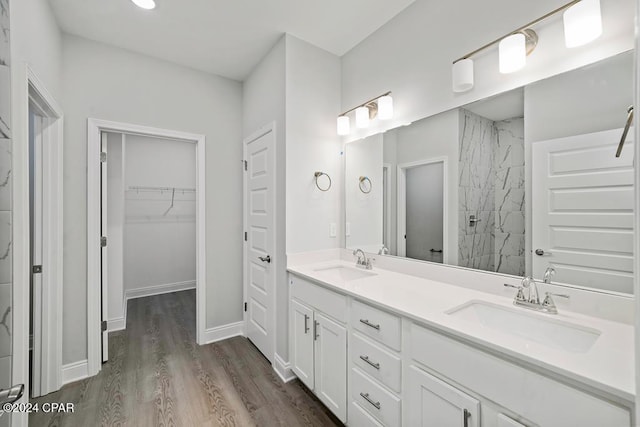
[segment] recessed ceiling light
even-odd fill
[[[141,8],[146,9],[148,10],[153,9],[157,6],[154,0],[131,0],[134,4]]]

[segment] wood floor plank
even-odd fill
[[[250,426],[336,426],[342,424],[297,380],[285,384],[281,382],[264,356],[243,336],[204,346],[196,345],[195,291],[191,290],[130,300],[128,304],[126,330],[109,334],[109,359],[97,376],[64,386],[60,391],[32,400],[41,404],[45,402],[70,402],[75,404],[75,412],[71,414],[30,414],[29,426],[72,426],[127,426],[138,427],[181,426],[241,427]]]

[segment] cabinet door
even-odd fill
[[[292,370],[305,385],[312,390],[314,389],[314,342],[313,325],[314,320],[313,311],[308,307],[295,300],[291,300],[290,312],[291,331],[290,335],[292,355]]]
[[[406,401],[407,407],[408,425],[412,426],[435,427],[480,427],[480,406],[479,401],[464,393],[454,387],[416,367],[412,365],[409,370],[408,384]]]
[[[319,398],[341,421],[346,422],[347,392],[347,347],[346,328],[329,319],[320,313],[316,312],[314,321],[315,343],[315,393]]]

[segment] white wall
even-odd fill
[[[255,68],[243,85],[243,138],[247,138],[261,127],[271,123],[275,123],[276,155],[276,184],[275,193],[276,201],[275,205],[276,215],[276,254],[272,255],[272,265],[276,271],[276,306],[275,310],[276,320],[276,341],[275,352],[286,360],[288,353],[288,310],[280,307],[288,307],[288,291],[286,265],[286,204],[285,189],[286,185],[285,168],[286,155],[285,134],[285,84],[286,38],[283,36]]]
[[[341,189],[342,185],[341,144],[336,132],[336,118],[340,111],[340,58],[291,36],[286,35],[287,56],[286,67],[286,145],[287,253],[292,253],[340,247],[341,239],[329,237],[330,223],[335,223],[339,227],[342,221]],[[324,192],[317,189],[314,182],[314,174],[318,170],[330,175],[334,184],[330,191]],[[338,227],[338,237],[342,233]]]
[[[87,281],[86,260],[87,256],[86,195],[87,118],[91,117],[202,134],[206,135],[206,197],[207,297],[206,328],[238,322],[242,317],[242,288],[241,284],[242,248],[242,226],[241,115],[242,89],[240,83],[69,35],[63,37],[63,93],[62,104],[66,114],[64,159],[65,167],[65,222],[65,279],[64,304],[74,310],[64,310],[64,363],[86,359],[86,295]]]
[[[346,237],[346,248],[351,249],[359,248],[369,252],[377,252],[382,248],[383,237],[383,135],[378,133],[363,140],[355,141],[345,145],[345,199],[346,221],[350,233]],[[369,178],[371,183],[362,184],[370,187],[371,191],[367,194],[361,191],[359,185],[359,179],[362,175]]]
[[[125,205],[124,182],[125,173],[123,135],[115,133],[107,133],[107,142],[107,236],[108,240],[107,251],[107,295],[108,321],[123,321],[124,315],[124,239]]]
[[[134,135],[125,135],[125,184],[124,267],[124,282],[125,296],[130,296],[141,289],[150,294],[167,285],[195,287],[196,273],[196,192],[145,192],[130,190],[134,186],[159,187],[196,188],[196,146],[193,142],[178,141]],[[170,209],[172,196],[175,205]]]
[[[345,55],[342,59],[342,106],[345,110],[388,90],[393,91],[396,115],[394,120],[386,126],[390,128],[428,116],[587,64],[632,48],[634,43],[634,0],[602,0],[604,34],[600,39],[586,46],[569,50],[564,47],[561,13],[535,27],[540,39],[537,49],[528,58],[527,68],[517,73],[502,76],[497,69],[497,46],[475,57],[475,89],[463,94],[454,94],[451,88],[451,62],[473,50],[566,3],[566,0],[545,0],[525,2],[506,0],[471,1],[457,0],[437,3],[429,0],[418,0]],[[363,134],[353,133],[349,140],[363,138]],[[375,128],[368,129],[369,134],[380,130]]]

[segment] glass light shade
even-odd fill
[[[602,21],[600,4],[600,0],[582,0],[565,11],[563,16],[565,39],[565,43],[568,48],[578,47],[586,44],[598,38],[602,33]]]
[[[367,128],[369,125],[369,108],[367,107],[358,107],[355,111],[356,123],[356,127],[359,128]]]
[[[146,9],[148,10],[153,9],[156,7],[155,1],[153,0],[131,0],[134,4],[141,8]]]
[[[350,120],[348,116],[339,116],[337,119],[337,134],[341,136],[348,135],[350,132]]]
[[[512,73],[521,69],[526,65],[526,39],[524,34],[519,33],[508,36],[499,42],[499,71],[504,74]]]
[[[463,59],[454,63],[452,69],[453,91],[456,92],[465,92],[473,88],[474,84],[474,66],[473,59]]]
[[[393,100],[391,96],[387,95],[381,97],[377,99],[378,109],[378,118],[381,120],[388,120],[393,118],[393,112],[394,114],[393,105]]]

